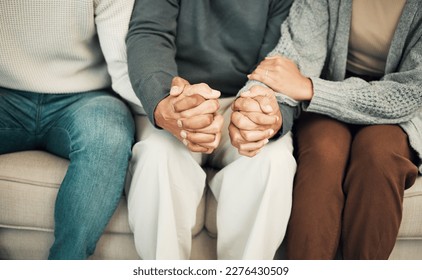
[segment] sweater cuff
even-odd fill
[[[335,116],[340,114],[344,114],[344,109],[345,111],[347,101],[341,88],[340,82],[327,81],[319,78],[311,78],[313,85],[314,94],[310,102],[303,102],[303,108],[307,111],[331,116]]]
[[[164,72],[157,72],[152,74],[148,77],[142,80],[137,90],[137,94],[140,99],[144,109],[149,119],[153,125],[157,127],[155,123],[154,113],[157,106],[159,102],[160,102],[169,95],[172,80],[174,75]]]
[[[291,107],[290,105],[279,103],[279,106],[282,118],[282,126],[278,132],[271,138],[271,140],[275,140],[283,136],[288,133],[292,129],[295,116],[296,108],[297,107]]]

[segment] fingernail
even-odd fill
[[[273,128],[272,130],[271,128],[268,133],[269,136],[271,136],[274,132]]]
[[[177,120],[177,126],[180,128],[182,128],[183,124],[181,120]]]
[[[269,141],[269,139],[265,139],[264,142],[264,144],[267,144]]]
[[[188,144],[188,140],[184,139],[183,138],[182,142],[186,147]]]
[[[180,136],[185,139],[187,138],[187,132],[183,130],[180,132]]]
[[[171,94],[178,94],[179,92],[179,87],[177,86],[173,86],[172,88],[171,86],[170,93]]]

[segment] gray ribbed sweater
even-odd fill
[[[352,0],[326,0],[322,1],[306,0],[296,0],[291,8],[289,17],[281,27],[281,39],[270,55],[283,55],[295,61],[303,74],[311,78],[314,88],[314,96],[310,102],[302,102],[299,107],[297,102],[278,93],[279,102],[286,103],[299,109],[327,115],[348,123],[368,125],[375,124],[399,124],[408,135],[411,146],[416,150],[420,158],[422,158],[422,0],[408,0],[405,6],[392,41],[386,64],[385,74],[379,81],[367,82],[358,78],[345,78],[352,5]],[[251,86],[255,81],[251,81],[246,86]],[[422,173],[422,164],[419,169]]]

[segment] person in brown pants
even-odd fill
[[[291,8],[289,17],[281,28],[281,38],[275,49],[257,67],[249,77],[251,83],[265,84],[274,91],[279,102],[291,105],[297,117],[293,130],[298,167],[294,182],[292,211],[286,235],[286,258],[291,259],[334,259],[340,251],[344,259],[388,259],[394,247],[401,222],[404,190],[412,186],[421,170],[422,140],[422,2],[417,0],[336,0],[318,1],[296,0]]]
[[[292,259],[331,259],[335,257],[340,242],[342,244],[343,258],[348,259],[387,259],[394,247],[402,216],[403,190],[412,186],[417,175],[417,168],[412,161],[414,154],[409,146],[406,133],[397,125],[350,125],[320,114],[306,113],[299,120],[295,131],[297,148],[298,169],[296,174],[293,197],[293,208],[287,235],[287,256]]]

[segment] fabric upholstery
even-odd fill
[[[64,176],[69,161],[41,151],[27,151],[0,155],[0,259],[47,259],[49,248],[53,241],[53,216],[55,199],[59,185]],[[422,259],[422,177],[419,177],[412,188],[405,191],[403,218],[397,242],[390,259]],[[97,248],[91,259],[138,259],[135,249],[132,235],[127,220],[127,213],[126,198],[122,194],[122,199],[105,232],[98,243]],[[191,259],[216,259],[216,239],[217,234],[216,221],[216,212],[217,202],[208,188],[197,210],[197,222],[192,232],[193,242]],[[210,179],[214,173],[213,169],[206,169]]]

